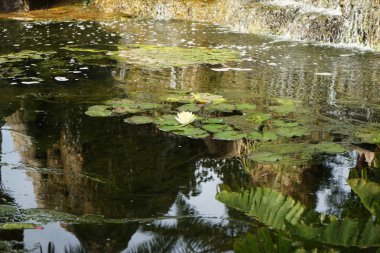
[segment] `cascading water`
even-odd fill
[[[149,1],[121,0],[94,0],[94,4],[103,10],[110,11],[124,12],[134,16],[146,16],[156,18],[176,18],[208,21],[229,26],[238,31],[285,36],[291,39],[304,40],[316,42],[354,44],[374,48],[380,51],[380,0],[365,0],[361,1],[351,0],[219,0],[207,1],[153,0]]]

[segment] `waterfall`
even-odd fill
[[[210,0],[204,1],[192,0],[92,0],[93,4],[103,11],[123,12],[133,16],[171,19],[170,18],[207,21],[227,26],[237,31],[280,36],[284,36],[290,39],[327,43],[335,43],[354,44],[374,48],[380,51],[380,0],[258,0]]]

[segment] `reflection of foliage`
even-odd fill
[[[342,246],[375,247],[380,245],[380,226],[375,224],[372,220],[364,221],[353,220],[347,219],[339,221],[333,216],[324,217],[319,215],[313,211],[305,208],[299,203],[290,198],[272,190],[263,188],[257,188],[250,191],[246,191],[242,193],[228,192],[224,191],[218,194],[218,199],[230,206],[244,212],[248,215],[254,217],[265,224],[279,230],[286,229],[289,233],[298,237],[331,245]]]

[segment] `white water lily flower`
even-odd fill
[[[189,124],[195,121],[196,119],[196,115],[195,115],[191,112],[184,111],[179,113],[178,112],[177,117],[174,118],[178,121],[177,122],[184,126]]]

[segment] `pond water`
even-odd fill
[[[95,22],[49,22],[0,20],[0,121],[1,133],[0,222],[0,248],[6,252],[24,249],[30,252],[241,252],[248,247],[254,252],[253,240],[263,240],[269,248],[259,252],[273,252],[271,247],[281,248],[280,238],[291,242],[291,252],[297,250],[332,250],[336,252],[375,252],[380,245],[378,220],[380,185],[378,140],[373,132],[380,134],[380,53],[350,48],[336,48],[232,32],[228,29],[207,23],[178,21],[161,21],[145,19],[128,19],[121,21]],[[271,129],[278,134],[268,142],[246,139],[234,141],[215,140],[211,137],[195,139],[162,131],[153,124],[135,125],[124,122],[129,113],[111,117],[88,117],[88,108],[108,100],[132,99],[136,102],[166,104],[161,99],[169,94],[191,94],[202,94],[206,92],[223,96],[228,102],[255,104],[256,110],[272,114],[273,119],[281,119],[283,123],[296,122],[306,127],[308,132],[289,134],[271,128],[274,121],[255,130]],[[333,223],[341,226],[331,234],[349,234],[345,240],[339,237],[326,239],[321,229],[316,236],[305,236],[297,230],[283,229],[253,210],[250,218],[225,199],[215,197],[223,190],[239,192],[245,189],[264,189],[270,189],[318,215],[328,217],[320,227],[330,228]],[[194,58],[189,62],[185,54],[179,66],[169,61],[175,57],[166,52],[159,57],[145,54],[146,45],[194,49],[202,47],[236,53],[236,58],[219,64],[217,59]],[[302,152],[309,147],[322,143],[333,143],[345,151]],[[262,150],[282,157],[272,161],[254,156],[254,150]],[[33,228],[5,229],[4,224],[32,224]],[[371,185],[371,196],[356,187],[350,180],[361,180],[364,190]],[[126,51],[112,58],[121,47]],[[218,112],[218,116],[233,116],[229,113]],[[148,112],[151,117],[159,112]]]

